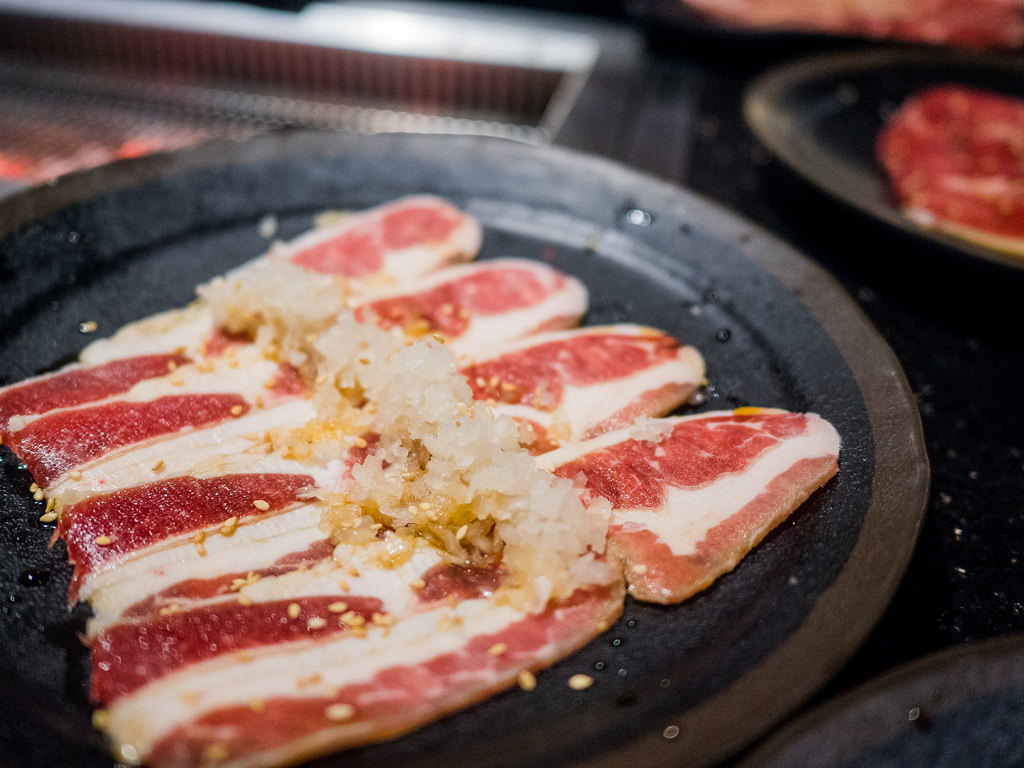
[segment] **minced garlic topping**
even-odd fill
[[[409,557],[416,542],[425,540],[442,552],[449,563],[484,566],[501,559],[509,574],[508,584],[523,591],[539,609],[552,597],[565,597],[577,587],[613,579],[611,567],[594,559],[603,549],[610,509],[605,501],[585,509],[572,484],[536,467],[534,459],[520,445],[520,426],[507,417],[497,418],[485,404],[473,401],[468,384],[458,372],[455,356],[437,339],[415,341],[358,321],[344,308],[350,292],[343,278],[310,274],[283,261],[269,259],[199,289],[221,326],[251,334],[266,355],[295,366],[314,390],[315,420],[266,437],[284,457],[323,466],[345,460],[352,450],[366,454],[359,464],[351,461],[351,480],[315,492],[324,504],[323,522],[337,543],[383,545],[384,566],[401,564]]]

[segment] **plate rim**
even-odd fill
[[[886,695],[917,700],[918,689],[967,669],[979,670],[983,673],[1008,667],[1017,678],[999,676],[994,678],[985,674],[969,679],[958,676],[957,685],[948,687],[934,709],[946,711],[978,694],[994,693],[1024,682],[1024,633],[993,637],[974,642],[965,642],[923,655],[880,674],[799,716],[763,742],[737,764],[736,768],[770,768],[793,764],[785,753],[803,740],[828,731],[844,714],[857,715],[873,708],[875,699]],[[842,759],[854,744],[844,743],[844,754],[835,756]]]
[[[778,107],[783,98],[798,87],[816,81],[823,82],[866,73],[883,73],[887,67],[900,66],[922,67],[938,65],[979,71],[1012,72],[1024,80],[1024,60],[1008,52],[973,52],[959,50],[886,47],[856,50],[848,52],[807,56],[775,66],[755,77],[746,87],[742,96],[742,112],[744,120],[757,139],[791,171],[813,187],[842,205],[920,243],[937,246],[952,254],[971,257],[979,263],[1024,271],[1024,256],[1015,256],[917,224],[893,205],[882,206],[848,193],[843,186],[827,174],[818,173],[794,148],[792,137],[801,135],[797,125],[794,114]],[[889,186],[879,167],[874,170],[881,184]],[[954,78],[939,77],[936,83]]]
[[[192,170],[317,155],[338,156],[368,142],[444,143],[467,152],[523,152],[551,164],[585,172],[617,189],[633,190],[640,208],[649,200],[667,210],[683,210],[792,292],[835,344],[862,394],[874,444],[874,468],[870,501],[855,544],[835,580],[820,595],[797,629],[755,666],[708,701],[648,725],[645,734],[583,760],[586,765],[612,767],[632,758],[648,765],[675,765],[699,745],[702,756],[694,765],[714,765],[765,735],[774,725],[791,715],[836,674],[874,628],[893,596],[910,561],[924,517],[930,474],[920,417],[910,386],[893,351],[842,286],[824,269],[769,232],[699,194],[604,158],[560,147],[530,145],[492,137],[394,134],[335,134],[301,131],[282,131],[242,141],[214,141],[192,149],[126,160],[59,178],[53,184],[27,189],[0,203],[0,237],[60,209],[99,195]],[[700,728],[682,728],[674,739],[662,734],[679,719],[700,724]],[[775,707],[738,707],[739,702],[752,697],[778,701]],[[847,610],[855,604],[858,620],[850,627]],[[901,472],[890,471],[898,462]]]

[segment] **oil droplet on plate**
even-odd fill
[[[626,222],[635,226],[642,227],[647,227],[651,225],[653,221],[652,215],[646,211],[638,208],[628,208],[623,215]]]
[[[835,95],[837,100],[841,104],[848,106],[855,104],[859,99],[859,89],[853,84],[848,82],[844,82],[837,87]]]

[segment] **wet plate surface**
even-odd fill
[[[810,58],[774,68],[754,82],[745,95],[744,112],[748,123],[759,139],[793,171],[840,202],[898,232],[937,249],[1017,269],[1024,269],[1024,259],[919,226],[899,211],[875,154],[875,141],[886,120],[911,94],[938,84],[960,84],[1024,99],[1024,62],[1018,57],[933,51],[884,49]]]
[[[628,602],[623,619],[581,651],[541,674],[532,694],[515,689],[396,741],[321,760],[317,765],[477,765],[661,764],[711,765],[764,732],[823,684],[851,654],[880,615],[906,566],[923,512],[928,473],[915,405],[892,353],[830,277],[775,239],[689,193],[602,161],[561,151],[477,138],[332,136],[297,134],[118,164],[16,196],[0,210],[0,268],[9,287],[0,315],[4,335],[0,371],[8,383],[71,359],[91,336],[110,333],[123,323],[190,300],[195,284],[260,253],[268,245],[259,225],[273,221],[279,238],[300,232],[324,209],[359,208],[412,192],[440,193],[479,217],[486,228],[482,258],[514,256],[543,260],[580,277],[592,291],[588,323],[628,320],[661,327],[704,351],[710,381],[704,410],[753,404],[819,412],[836,426],[844,440],[839,474],[717,585],[683,605],[665,608]],[[84,690],[88,659],[75,638],[84,610],[67,613],[65,592],[69,576],[61,544],[47,549],[51,529],[38,521],[42,506],[26,493],[31,480],[3,448],[0,558],[0,674],[3,678],[0,759],[18,765],[110,765],[91,730]],[[567,688],[567,678],[582,671],[595,677],[594,687],[580,693]],[[81,322],[98,325],[95,335],[82,335]]]

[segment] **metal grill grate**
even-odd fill
[[[29,12],[19,0],[0,0],[0,99],[6,108],[0,118],[0,177],[33,183],[70,170],[125,156],[186,146],[214,137],[240,137],[284,126],[367,132],[390,131],[471,133],[501,136],[532,142],[547,142],[586,77],[587,69],[577,62],[561,67],[545,62],[474,61],[463,57],[407,55],[306,41],[292,33],[275,40],[264,35],[227,34],[214,28],[190,29],[59,15],[52,10],[57,0],[49,0],[50,13],[41,14],[36,4]]]

